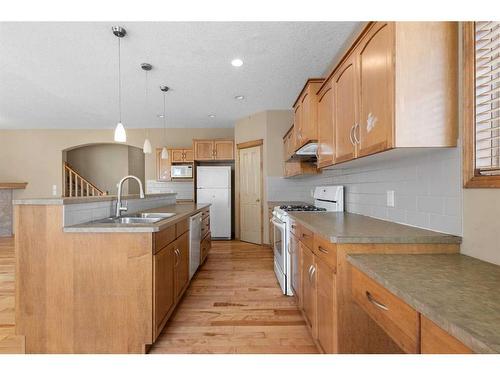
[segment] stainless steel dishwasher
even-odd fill
[[[189,262],[190,266],[189,271],[189,279],[191,279],[195,273],[200,264],[200,252],[201,232],[201,228],[202,216],[201,212],[197,214],[190,217],[189,226],[190,233],[189,234]]]

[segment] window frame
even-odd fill
[[[463,54],[463,97],[462,110],[463,132],[462,136],[463,140],[463,188],[500,188],[500,175],[496,176],[478,175],[475,172],[475,140],[476,136],[475,125],[475,97],[476,93],[475,76],[475,22],[463,22],[462,27],[462,34],[463,44],[462,48]]]

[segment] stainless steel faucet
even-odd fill
[[[116,217],[120,217],[122,211],[127,211],[127,207],[126,206],[122,207],[121,199],[122,187],[124,182],[128,179],[134,179],[138,182],[140,189],[140,198],[143,199],[145,198],[143,187],[141,180],[137,177],[132,175],[129,175],[124,177],[119,181],[118,186],[117,202],[116,209]]]

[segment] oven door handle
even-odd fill
[[[272,224],[283,229],[284,231],[285,229],[285,223],[282,222],[277,220],[278,219],[273,218],[270,220]]]

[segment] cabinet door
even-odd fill
[[[184,288],[189,280],[189,232],[186,232],[175,241],[175,246],[174,253],[176,253],[175,272],[175,295],[176,299],[179,298]]]
[[[313,252],[300,242],[300,250],[302,257],[302,306],[307,322],[306,322],[311,330],[313,338],[316,338],[316,285],[315,284],[316,276]]]
[[[159,329],[166,316],[174,304],[174,265],[175,259],[173,250],[175,246],[171,243],[154,255],[154,297],[155,319],[155,337],[159,334]]]
[[[234,142],[231,140],[216,140],[214,141],[215,159],[218,160],[233,160],[234,158]]]
[[[200,265],[204,263],[208,255],[209,251],[211,248],[211,237],[210,232],[209,232],[202,241],[201,244],[200,249],[201,247],[200,261]]]
[[[183,161],[186,162],[193,162],[194,160],[194,154],[193,149],[184,149],[183,152],[184,152]]]
[[[290,139],[289,134],[290,133],[286,134],[283,140],[283,159],[284,161],[288,160],[289,156],[289,141]]]
[[[301,295],[302,294],[301,287],[301,259],[299,242],[294,234],[290,233],[290,247],[291,273],[291,284],[292,290],[297,300],[298,306],[300,307],[302,306]]]
[[[363,39],[360,46],[358,60],[359,66],[360,113],[359,124],[355,134],[359,141],[358,156],[363,156],[393,148],[394,104],[394,80],[395,76],[393,59],[394,47],[394,32],[392,23],[376,23]]]
[[[356,111],[357,109],[356,71],[355,60],[351,55],[340,68],[338,72],[334,77],[334,120],[335,130],[334,134],[335,146],[334,150],[336,162],[340,162],[350,160],[355,158],[355,153],[356,149],[352,132],[353,132],[357,117]]]
[[[170,181],[171,179],[171,154],[169,150],[169,158],[167,159],[162,159],[161,156],[161,149],[157,149],[156,152],[156,172],[157,181]]]
[[[196,140],[193,142],[194,154],[194,160],[213,160],[214,158],[214,142],[211,140]]]
[[[301,126],[301,145],[305,144],[311,141],[314,141],[318,139],[317,125],[317,99],[316,92],[319,88],[317,84],[310,83],[308,88],[304,94],[302,101],[301,109],[302,113]]]
[[[334,143],[333,132],[334,128],[333,117],[333,90],[331,81],[326,84],[318,95],[318,149],[317,153],[318,157],[318,167],[322,168],[333,164],[333,147]]]
[[[301,145],[302,138],[301,133],[302,113],[301,100],[299,100],[294,108],[294,126],[293,133],[294,131],[293,140],[294,140],[293,145],[293,152],[295,152]]]
[[[325,262],[317,257],[315,257],[317,284],[317,301],[319,301],[317,305],[317,338],[320,345],[324,352],[330,354],[337,352],[336,317],[336,276],[333,269]]]
[[[171,152],[171,162],[183,162],[184,156],[184,151],[181,149],[172,149]]]

